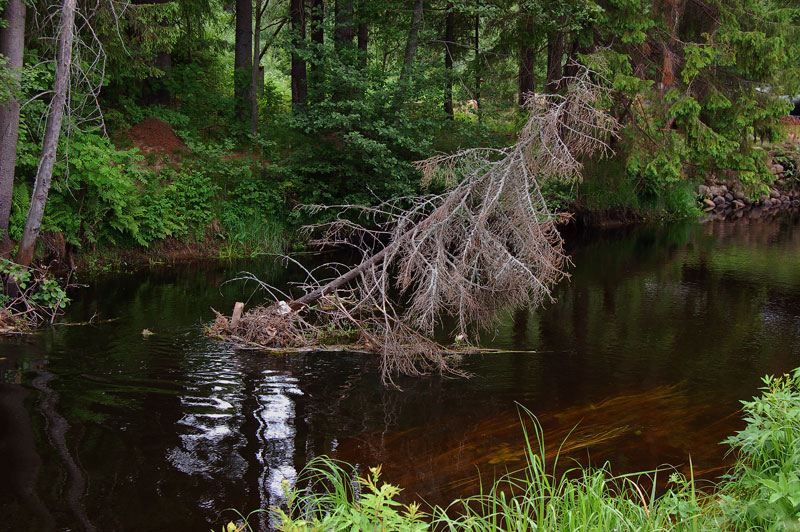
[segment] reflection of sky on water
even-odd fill
[[[277,505],[284,501],[284,480],[293,485],[297,475],[294,465],[295,445],[295,397],[303,394],[297,385],[297,379],[286,372],[268,369],[250,377],[227,358],[217,359],[209,366],[210,359],[205,358],[205,364],[189,364],[195,371],[190,380],[194,383],[180,399],[182,415],[176,424],[179,443],[167,451],[167,460],[176,469],[187,475],[201,475],[207,478],[243,479],[249,467],[257,466],[258,499],[262,509]],[[264,514],[256,516],[262,529],[266,527]]]
[[[303,395],[297,384],[297,379],[284,373],[273,370],[266,370],[261,373],[262,378],[258,384],[257,396],[259,405],[256,415],[259,425],[257,436],[259,442],[258,461],[262,466],[259,478],[262,508],[274,506],[284,498],[283,482],[287,479],[291,485],[298,475],[293,465],[295,450],[295,404],[292,396]]]

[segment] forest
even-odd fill
[[[791,0],[0,0],[0,512],[14,530],[452,530],[796,530],[800,513],[800,328],[800,2]]]
[[[797,154],[781,143],[788,130],[781,122],[793,107],[791,95],[800,94],[798,5],[779,0],[642,0],[560,1],[416,0],[407,2],[346,0],[125,2],[51,2],[2,0],[0,88],[0,228],[5,256],[27,266],[34,256],[67,259],[83,256],[84,266],[116,250],[139,251],[156,258],[177,247],[194,249],[197,255],[228,256],[303,247],[295,229],[320,217],[294,208],[301,204],[373,205],[391,198],[421,193],[421,174],[413,162],[473,147],[500,148],[513,143],[526,119],[525,102],[565,91],[580,68],[592,68],[597,82],[610,90],[599,104],[621,125],[608,158],[587,157],[580,180],[541,180],[550,208],[579,214],[595,221],[697,217],[705,206],[697,186],[727,184],[743,199],[770,196],[773,160],[792,161]],[[796,166],[786,165],[786,178],[796,174]]]

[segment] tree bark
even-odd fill
[[[534,73],[535,67],[534,42],[533,35],[535,30],[534,23],[528,10],[523,10],[522,14],[525,18],[522,25],[522,40],[524,44],[520,47],[519,58],[518,93],[518,104],[521,106],[525,104],[527,96],[535,91],[535,80]]]
[[[339,50],[347,49],[352,47],[355,34],[353,23],[354,8],[353,7],[353,0],[336,0],[335,7],[335,30],[334,34],[335,48]]]
[[[37,171],[34,188],[24,230],[19,246],[16,262],[24,266],[29,266],[33,258],[34,246],[39,233],[51,182],[57,151],[62,121],[65,110],[67,94],[70,82],[75,9],[76,0],[64,0],[59,33],[53,95],[50,105],[43,142],[42,153]]]
[[[256,0],[256,6],[254,14],[252,57],[250,84],[249,90],[250,92],[249,104],[250,103],[250,133],[255,136],[258,132],[259,111],[258,110],[258,97],[260,92],[260,88],[263,83],[263,77],[259,81],[259,76],[261,72],[260,66],[260,50],[261,46],[260,41],[262,13],[262,0]]]
[[[252,0],[236,0],[235,13],[234,75],[235,117],[244,124],[251,107],[251,95],[250,86],[252,63],[253,10],[252,5]]]
[[[7,102],[0,102],[0,255],[7,256],[11,249],[11,243],[8,234],[10,213],[11,209],[20,117],[20,103],[14,93]],[[9,0],[2,17],[8,26],[0,29],[0,54],[8,58],[7,68],[13,80],[12,86],[15,92],[19,87],[23,63],[25,20],[26,10],[24,0]]]
[[[474,56],[475,78],[474,99],[476,104],[478,119],[480,121],[482,117],[481,98],[481,80],[480,57],[480,41],[479,39],[480,35],[479,31],[480,27],[480,15],[476,13],[474,19]],[[478,0],[478,5],[480,5],[480,0]]]
[[[312,104],[324,98],[322,97],[323,73],[320,68],[325,38],[324,26],[325,6],[324,0],[312,0],[310,19],[310,39],[313,52],[311,56],[310,67],[307,77],[307,88],[309,100]]]
[[[360,65],[363,71],[367,65],[368,53],[369,29],[369,24],[364,21],[365,16],[364,11],[364,3],[362,2],[358,15],[359,15],[360,21],[357,27],[357,45],[360,52]]]
[[[444,38],[445,50],[445,55],[444,59],[445,67],[446,82],[444,90],[444,110],[450,120],[454,119],[452,80],[453,68],[453,59],[451,47],[454,43],[455,35],[455,14],[452,2],[447,5],[447,11],[445,17],[445,34]]]
[[[561,80],[563,76],[562,62],[563,63],[565,35],[561,29],[555,29],[548,38],[548,43],[547,47],[548,51],[547,74],[546,73],[545,88],[546,92],[553,93],[558,91],[561,87]]]
[[[290,11],[292,30],[291,78],[292,104],[294,109],[301,109],[306,108],[307,94],[306,63],[300,53],[305,44],[306,31],[305,16],[305,9],[304,0],[291,0]]]
[[[408,84],[419,40],[419,30],[422,19],[424,7],[424,0],[415,0],[412,14],[412,18],[405,47],[403,64],[398,83],[403,91],[404,87]]]

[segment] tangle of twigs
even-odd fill
[[[373,207],[355,205],[307,206],[312,211],[336,209],[338,216],[333,222],[308,228],[322,247],[341,244],[353,245],[364,257],[359,265],[324,283],[309,272],[304,296],[288,303],[284,319],[303,320],[300,314],[315,315],[314,324],[346,323],[359,331],[360,341],[381,354],[383,377],[389,382],[396,373],[455,372],[445,355],[448,350],[431,338],[443,315],[456,317],[456,334],[465,339],[471,329],[492,325],[501,310],[525,304],[535,307],[552,300],[550,288],[567,275],[564,269],[568,259],[555,225],[564,217],[549,211],[538,184],[546,179],[580,180],[583,158],[612,152],[607,140],[616,134],[617,122],[601,109],[609,94],[597,73],[584,68],[570,80],[565,94],[539,95],[528,99],[529,118],[516,143],[504,149],[470,149],[451,155],[436,156],[418,163],[425,185],[438,181],[445,185],[446,192],[393,199]]]

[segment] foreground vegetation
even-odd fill
[[[359,479],[351,466],[322,457],[315,459],[304,469],[295,487],[287,488],[287,503],[282,507],[269,510],[277,528],[286,532],[342,530],[409,531],[439,530],[462,531],[508,531],[539,530],[571,532],[578,530],[621,531],[796,530],[800,525],[800,371],[799,367],[791,375],[764,378],[764,395],[742,404],[746,428],[724,441],[738,457],[735,465],[711,490],[700,490],[692,477],[687,478],[677,472],[661,471],[652,473],[651,486],[657,486],[658,475],[669,474],[669,489],[657,496],[655,487],[646,490],[639,482],[641,474],[614,476],[608,466],[598,469],[585,469],[578,465],[558,464],[558,457],[544,456],[542,435],[531,412],[524,412],[532,421],[523,422],[527,445],[527,467],[503,477],[478,495],[454,501],[446,507],[427,507],[421,503],[402,504],[396,501],[400,488],[381,481],[381,467],[372,468],[367,476]],[[246,521],[226,526],[228,531],[247,528]]]

